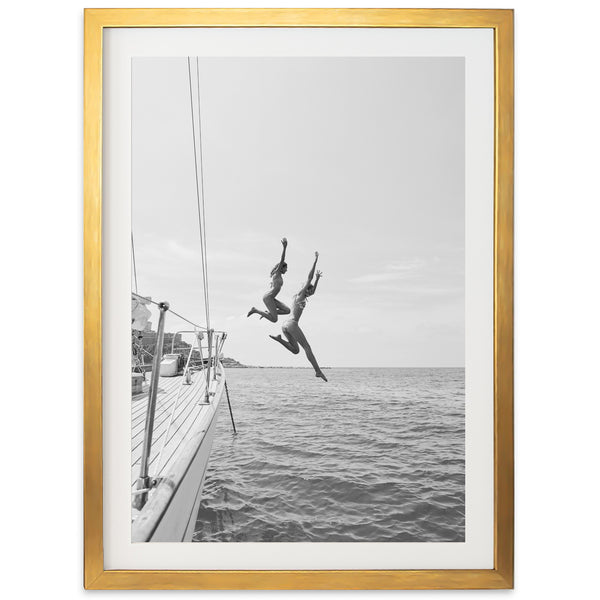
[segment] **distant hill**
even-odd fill
[[[222,362],[223,366],[227,368],[251,368],[248,366],[243,364],[232,358],[228,357],[224,357],[221,362]]]

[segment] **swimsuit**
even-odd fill
[[[292,316],[297,309],[301,312],[296,319],[293,315],[286,323],[293,321],[297,323],[302,313],[306,306],[308,300],[305,296],[303,300],[298,300],[298,294],[293,297]]]
[[[297,300],[297,296],[298,295],[294,296],[294,301],[300,309],[304,310],[306,306],[308,300],[309,299],[305,297],[303,300]]]

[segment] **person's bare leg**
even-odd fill
[[[290,314],[291,311],[289,307],[279,300],[275,299],[276,311],[278,315],[281,315]]]
[[[247,316],[249,317],[253,314],[259,314],[261,317],[266,319],[272,322],[277,322],[278,318],[277,316],[267,312],[259,310],[254,307],[252,307],[252,309],[248,312]]]
[[[294,354],[299,354],[299,345],[295,342],[294,338],[284,331],[284,335],[285,334],[289,341],[284,340],[280,334],[276,335],[278,336],[269,335],[270,338],[278,342],[285,348]]]
[[[320,378],[327,382],[327,379],[320,368],[309,344],[300,328],[298,326],[296,333],[297,340],[299,345],[304,349],[307,358],[313,367],[315,371],[315,376]]]
[[[262,299],[268,310],[268,312],[262,311],[253,306],[246,316],[248,317],[254,314],[258,314],[262,317],[272,322],[277,322],[278,319],[276,302],[274,298],[268,296]]]
[[[310,347],[305,348],[305,352],[308,359],[311,364],[315,370],[315,376],[320,378],[327,382],[328,381],[317,362],[317,361]]]

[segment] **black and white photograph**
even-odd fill
[[[3,498],[4,596],[87,600],[90,590],[110,590],[111,597],[172,597],[180,591],[224,590],[234,600],[249,592],[259,600],[307,589],[316,600],[351,589],[353,600],[372,600],[383,589],[434,600],[447,588],[454,600],[489,600],[491,588],[519,600],[584,600],[597,594],[600,480],[598,476],[600,248],[598,30],[600,3],[584,0],[558,4],[516,0],[460,6],[455,3],[361,4],[242,3],[237,9],[215,4],[147,2],[33,2],[3,4],[2,186],[3,328]]]
[[[134,57],[131,62],[131,542],[465,542],[465,62],[463,57],[180,57]]]

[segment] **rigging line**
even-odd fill
[[[202,210],[202,221],[204,229],[204,234],[201,239],[201,243],[203,248],[205,260],[204,265],[204,286],[205,302],[207,307],[207,320],[210,314],[208,287],[208,271],[206,245],[207,231],[206,233],[205,202],[204,173],[203,153],[202,134],[202,124],[200,98],[199,69],[199,58],[196,56],[197,98],[198,124],[198,145],[199,149],[200,177],[201,193],[200,198]],[[199,215],[200,220],[200,207],[198,207]],[[211,324],[207,323],[209,329]]]
[[[204,233],[200,240],[204,257],[204,272],[203,276],[206,312],[206,319],[208,330],[208,363],[206,371],[206,399],[208,402],[209,396],[209,391],[211,370],[213,338],[210,325],[209,289],[206,244],[206,227],[205,204],[204,173],[202,133],[202,124],[200,98],[199,57],[196,55],[197,99],[198,121],[198,134],[200,165],[201,198],[202,214],[202,218],[200,214],[200,201],[198,204],[198,218],[204,227]]]
[[[201,259],[202,263],[203,291],[205,295],[205,311],[206,309],[206,299],[205,262],[204,247],[202,243],[203,235],[203,228],[200,216],[200,191],[199,186],[198,163],[197,154],[196,131],[194,116],[193,93],[192,88],[191,59],[188,55],[187,59],[188,65],[188,75],[190,95],[190,104],[192,128],[192,132],[194,156],[195,179],[198,216],[198,221],[200,238]]]
[[[136,294],[138,291],[137,272],[136,268],[135,249],[134,245],[133,230],[131,233],[132,261],[133,259],[133,270],[134,276],[135,288]]]
[[[199,329],[206,331],[208,327],[199,325],[193,322],[176,312],[171,308],[169,308],[169,313],[181,319],[191,325]],[[160,303],[136,293],[132,293],[132,295],[140,299],[148,301],[156,306],[160,306]],[[215,333],[224,333],[221,331],[215,331]]]
[[[200,101],[199,66],[199,58],[196,56],[197,98],[198,124],[198,142],[200,170],[200,189],[199,202],[197,207],[198,211],[198,219],[203,225],[203,234],[200,240],[202,246],[202,250],[204,254],[203,273],[203,292],[204,290],[207,324],[210,329],[210,314],[209,293],[207,256],[206,245],[206,234],[205,199],[204,176],[203,152],[202,137],[202,125]],[[202,209],[200,212],[200,203]]]
[[[206,241],[207,237],[205,206],[205,195],[204,172],[202,133],[202,126],[200,92],[199,61],[198,55],[196,58],[197,90],[198,122],[199,144],[200,172],[201,189],[202,219],[204,227],[204,235],[202,241],[204,246],[205,266],[205,300],[207,308],[207,326],[210,330],[210,313],[209,290],[208,265],[208,261]]]
[[[207,327],[210,328],[209,320],[207,299],[205,257],[204,252],[203,237],[204,233],[202,224],[200,204],[200,184],[198,170],[198,163],[195,125],[193,99],[191,65],[191,60],[189,56],[187,57],[188,67],[188,74],[190,97],[190,101],[194,158],[196,193],[198,217],[198,222],[200,235],[201,257],[202,265],[204,298]]]

